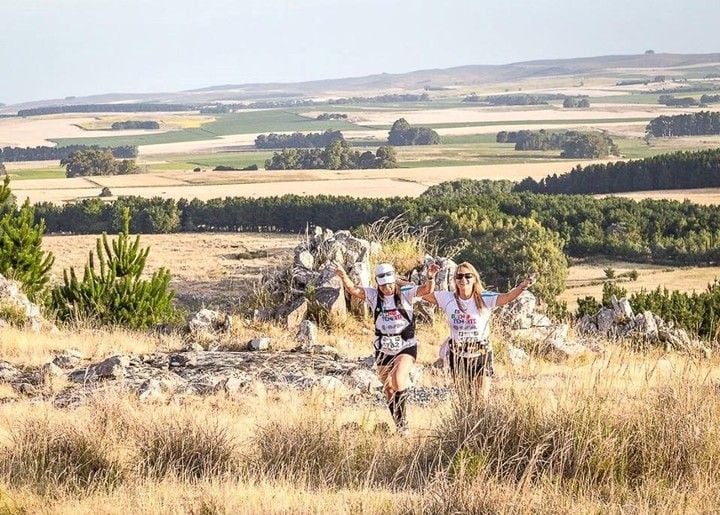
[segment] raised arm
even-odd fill
[[[356,285],[352,282],[344,268],[340,265],[337,265],[335,273],[340,279],[342,283],[345,290],[352,296],[360,299],[365,301],[365,293],[364,289]]]
[[[515,287],[506,293],[498,295],[496,301],[496,306],[501,306],[509,303],[515,300],[520,294],[531,286],[536,282],[537,278],[537,274],[531,274]]]
[[[428,268],[428,278],[424,284],[418,287],[417,291],[416,296],[423,298],[427,295],[431,295],[434,300],[434,296],[432,293],[435,287],[435,277],[438,272],[440,268],[436,263],[432,263]]]

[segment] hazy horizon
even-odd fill
[[[650,48],[659,53],[710,53],[720,51],[714,31],[715,20],[720,19],[720,3],[707,0],[691,0],[682,4],[668,0],[608,1],[602,4],[579,5],[575,2],[540,0],[528,5],[516,0],[486,6],[467,0],[456,1],[451,8],[441,4],[423,5],[402,0],[390,4],[377,0],[348,0],[340,4],[327,0],[307,0],[301,4],[284,0],[249,1],[207,0],[199,10],[191,0],[159,0],[150,4],[136,0],[118,3],[101,0],[41,0],[34,2],[5,0],[3,10],[6,22],[0,34],[0,57],[9,71],[0,82],[0,103],[11,104],[44,99],[112,93],[172,92],[226,84],[308,81],[461,66],[594,56],[639,54]]]

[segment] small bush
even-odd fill
[[[61,321],[81,321],[87,319],[103,325],[122,325],[133,329],[149,327],[172,319],[177,315],[172,305],[173,293],[169,286],[170,274],[164,267],[153,273],[149,280],[141,278],[150,248],[141,249],[139,235],[131,244],[129,232],[130,218],[126,209],[123,216],[123,228],[117,240],[109,242],[105,233],[96,243],[99,266],[95,266],[95,257],[91,251],[81,282],[72,267],[63,274],[64,283],[52,289],[52,306]]]
[[[614,279],[616,275],[615,270],[612,268],[607,268],[603,270],[607,279]]]

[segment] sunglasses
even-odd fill
[[[464,279],[469,280],[474,279],[474,275],[470,273],[467,273],[463,274],[457,274],[455,275],[455,279],[458,280]]]
[[[394,272],[386,272],[384,273],[379,274],[375,277],[380,278],[389,277],[394,275]]]

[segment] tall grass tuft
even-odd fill
[[[252,443],[258,452],[256,466],[259,472],[270,479],[295,481],[314,487],[402,486],[407,483],[406,475],[411,470],[414,459],[414,445],[393,435],[370,433],[360,430],[341,430],[333,421],[320,416],[316,419],[304,416],[295,420],[283,420],[273,421],[258,428]]]
[[[218,476],[239,469],[239,450],[237,442],[228,429],[216,423],[202,422],[189,418],[182,420],[164,420],[160,422],[152,422],[138,429],[137,440],[137,465],[141,473],[156,478],[172,476],[187,480],[195,480]]]
[[[0,457],[0,467],[3,475],[9,483],[31,488],[42,494],[53,494],[87,492],[97,490],[110,489],[123,480],[122,464],[111,451],[111,442],[91,428],[68,422],[52,423],[46,419],[31,419],[23,421],[11,434],[11,445],[3,451]]]
[[[486,472],[501,481],[511,481],[519,484],[532,483],[543,478],[550,478],[564,485],[604,491],[638,489],[659,485],[673,489],[689,488],[698,478],[720,480],[720,417],[720,401],[713,387],[684,384],[635,393],[635,398],[620,395],[607,396],[594,392],[579,393],[555,406],[548,406],[540,393],[509,393],[483,402],[476,396],[460,394],[450,415],[437,430],[446,470],[450,476],[471,476]]]

